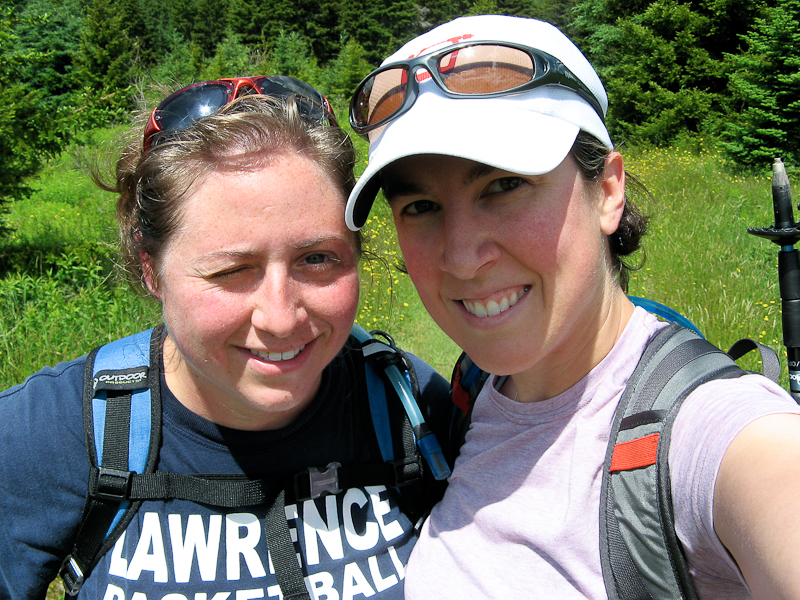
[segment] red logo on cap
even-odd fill
[[[418,57],[429,52],[434,48],[447,44],[455,44],[473,38],[475,34],[462,34],[431,45],[420,50],[419,52],[408,57],[409,59]],[[416,80],[421,83],[432,76],[426,70],[419,70],[416,74]]]

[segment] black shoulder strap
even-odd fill
[[[601,493],[600,521],[601,563],[606,587],[610,600],[697,599],[684,554],[675,531],[668,464],[668,456],[672,425],[684,399],[701,384],[714,379],[736,377],[744,373],[729,356],[693,332],[673,323],[658,333],[648,346],[626,387],[615,416],[605,461]]]
[[[131,480],[131,474],[153,471],[157,460],[161,428],[160,378],[157,364],[162,330],[158,328],[124,338],[93,350],[87,358],[84,371],[83,394],[83,417],[90,470],[95,480],[94,489],[90,486],[80,526],[71,552],[62,563],[60,574],[68,597],[77,595],[86,577],[101,556],[107,551],[126,528],[139,506],[140,502],[124,502]]]

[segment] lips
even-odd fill
[[[272,362],[279,362],[293,359],[301,353],[306,346],[304,345],[296,349],[284,352],[267,352],[256,350],[249,350],[255,355],[265,360]]]
[[[487,317],[499,315],[515,305],[519,300],[523,296],[529,291],[530,287],[526,286],[519,294],[516,291],[506,296],[484,302],[473,300],[462,300],[463,305],[468,312],[479,317]]]

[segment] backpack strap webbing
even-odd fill
[[[658,333],[648,345],[628,383],[616,411],[604,464],[600,512],[601,565],[608,595],[611,600],[697,600],[685,555],[675,532],[668,461],[672,425],[685,398],[700,385],[713,379],[730,378],[744,374],[731,357],[688,329],[673,323]]]
[[[161,418],[160,377],[157,361],[163,328],[145,331],[97,348],[88,355],[84,371],[83,392],[83,408],[84,428],[91,471],[96,474],[95,492],[87,494],[82,519],[71,553],[64,560],[60,572],[67,597],[76,596],[86,576],[126,528],[140,504],[125,501],[131,474],[154,470],[160,444]]]

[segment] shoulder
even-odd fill
[[[775,383],[760,375],[746,375],[735,379],[714,380],[700,386],[688,396],[675,419],[669,455],[669,461],[677,530],[692,562],[693,557],[703,560],[704,565],[699,569],[720,579],[736,580],[739,571],[716,534],[714,513],[715,493],[721,466],[732,443],[748,426],[766,416],[790,413],[799,414],[800,409],[788,393]]]
[[[58,399],[76,395],[80,400],[83,378],[83,373],[86,360],[86,356],[71,361],[60,363],[53,367],[46,367],[31,375],[22,383],[0,392],[0,410],[11,403],[24,403],[34,398],[39,405]]]

